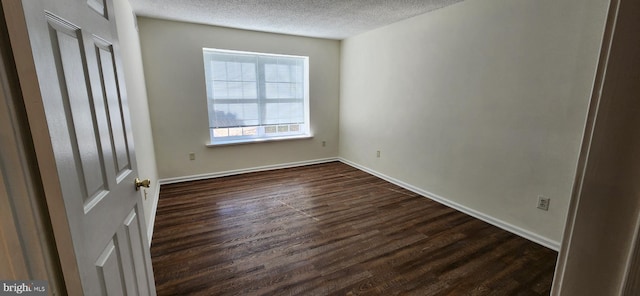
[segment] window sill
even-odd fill
[[[224,146],[237,145],[252,144],[270,142],[306,139],[310,139],[314,137],[311,135],[300,135],[296,136],[290,136],[273,138],[257,139],[240,140],[224,141],[219,142],[215,143],[209,143],[205,145],[208,147],[215,147]]]

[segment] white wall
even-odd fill
[[[139,177],[143,179],[150,178],[153,182],[151,188],[147,189],[146,199],[142,189],[141,193],[144,201],[143,205],[147,226],[151,228],[155,214],[155,208],[159,191],[155,152],[153,144],[146,87],[141,55],[139,38],[132,9],[127,0],[114,0],[114,8],[120,46],[120,51],[124,72],[129,109],[131,114],[132,128],[136,153],[136,160]]]
[[[334,157],[338,156],[338,132],[340,49],[340,41],[309,38],[248,31],[138,17],[145,73],[149,95],[150,108],[159,175],[163,178],[169,178],[204,174]],[[295,140],[216,147],[209,148],[205,146],[209,141],[209,134],[205,83],[202,52],[202,47],[310,56],[310,114],[313,139]],[[196,153],[196,160],[189,160],[189,152]],[[321,142],[326,140],[326,147],[322,147]]]
[[[342,44],[340,126],[340,157],[435,195],[540,238],[557,248],[562,237],[601,39],[608,0],[583,0],[477,0],[463,2],[344,40]],[[536,209],[537,196],[542,194],[551,198],[551,209],[547,212]],[[381,150],[381,157],[376,159],[376,150]]]

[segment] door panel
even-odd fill
[[[121,258],[118,253],[115,246],[114,240],[111,240],[98,258],[96,265],[96,270],[98,271],[101,295],[125,295],[123,282],[124,276],[122,270]]]
[[[143,267],[145,266],[143,260],[144,257],[140,250],[144,247],[144,243],[141,239],[145,232],[138,220],[142,218],[138,213],[137,206],[125,220],[124,224],[125,230],[125,236],[127,240],[127,244],[129,247],[129,252],[131,256],[130,260],[133,262],[133,267],[132,274],[136,275],[134,284],[137,289],[137,293],[140,295],[149,295],[148,287],[145,282],[146,276],[147,278],[146,271]],[[137,275],[146,275],[143,277],[138,277]]]
[[[47,12],[46,16],[49,26],[54,60],[58,68],[57,77],[60,87],[61,102],[57,102],[64,110],[65,122],[56,123],[56,127],[66,126],[71,144],[71,156],[77,165],[76,171],[79,176],[81,190],[85,204],[85,211],[87,211],[107,194],[108,187],[104,160],[99,145],[97,134],[95,106],[88,90],[90,83],[85,62],[85,56],[81,39],[81,31],[78,27]]]
[[[61,0],[52,1],[30,0],[22,2],[30,40],[57,172],[64,203],[84,295],[156,295],[144,219],[140,213],[142,201],[133,184],[137,171],[124,83],[121,74],[115,24],[112,15],[111,1]]]
[[[108,19],[107,9],[106,1],[104,0],[87,0],[87,5],[100,15]]]
[[[117,75],[114,68],[115,63],[113,51],[113,46],[105,41],[96,38],[96,53],[98,57],[98,64],[100,72],[100,79],[103,83],[102,88],[108,115],[110,138],[114,155],[114,166],[116,169],[116,175],[121,176],[131,169],[128,144],[127,145],[126,131],[124,127],[122,103],[121,97],[118,92],[117,79]]]

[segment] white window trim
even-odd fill
[[[260,138],[246,139],[236,140],[232,140],[216,143],[209,142],[206,146],[209,147],[230,146],[235,145],[254,144],[258,143],[275,142],[284,141],[297,140],[312,139],[314,135],[309,134],[309,135],[284,136],[282,137]]]
[[[213,128],[209,127],[209,141],[206,145],[207,147],[226,146],[230,145],[249,144],[288,140],[311,139],[313,135],[311,128],[310,118],[309,79],[309,57],[303,56],[276,54],[242,51],[217,49],[211,48],[203,48],[203,54],[208,51],[212,52],[236,54],[243,54],[292,58],[303,58],[305,71],[303,71],[304,87],[303,93],[304,115],[303,132],[291,135],[271,136],[273,137],[264,136],[264,132],[260,132],[261,136],[243,136],[220,138],[214,139],[213,132]],[[205,81],[205,87],[209,93],[209,86],[207,81]],[[207,105],[211,100],[207,94]],[[207,66],[203,65],[204,70],[207,71]],[[207,112],[208,119],[211,115]],[[267,125],[260,125],[261,128]],[[257,98],[260,100],[265,98]],[[204,77],[207,77],[206,72]]]

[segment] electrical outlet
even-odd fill
[[[550,202],[550,198],[540,195],[539,194],[538,199],[537,208],[542,210],[547,211],[549,210]]]
[[[379,158],[380,158],[381,153],[380,153],[379,149],[376,153],[376,157]]]
[[[194,152],[190,152],[189,155],[189,159],[191,160],[195,160],[196,158],[195,154]]]

